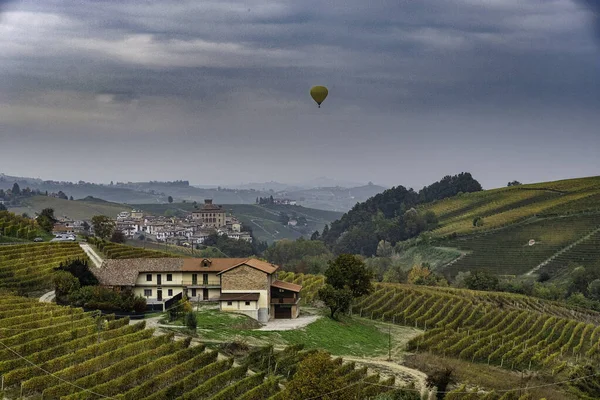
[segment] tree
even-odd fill
[[[348,288],[336,289],[330,284],[328,284],[318,290],[318,297],[330,310],[330,315],[332,319],[336,319],[337,312],[344,312],[348,311],[353,299],[352,293]]]
[[[197,323],[196,314],[192,311],[190,311],[185,314],[185,326],[189,329],[195,331],[197,327]]]
[[[13,196],[17,196],[21,194],[21,191],[19,186],[17,182],[16,181],[13,185],[12,189],[11,191]]]
[[[379,257],[391,257],[393,252],[393,248],[390,243],[384,240],[380,240],[377,247],[376,255]]]
[[[173,197],[172,196],[168,196],[168,201],[169,203],[173,203]]]
[[[7,210],[6,206],[2,203],[0,203],[0,211],[5,211]]]
[[[57,298],[64,301],[70,293],[79,289],[80,285],[79,279],[69,272],[65,271],[57,271],[54,275],[54,283],[55,291]]]
[[[124,233],[120,230],[119,229],[115,229],[112,234],[110,240],[111,242],[118,243],[125,243],[126,241],[126,237]]]
[[[51,208],[44,208],[41,212],[37,219],[38,224],[43,230],[47,232],[51,232],[57,220],[54,216],[54,210]]]
[[[329,354],[322,351],[318,351],[303,359],[298,365],[298,368],[292,379],[286,385],[282,398],[290,400],[301,400],[313,398],[318,398],[322,400],[335,400],[349,398],[355,398],[347,391],[340,391],[346,384],[342,378],[335,373],[336,368],[336,364],[332,363]]]
[[[310,240],[313,241],[318,240],[320,239],[320,235],[318,230],[316,231],[314,231],[311,236]]]
[[[589,283],[589,284],[587,288],[590,299],[591,298],[595,300],[600,301],[600,279],[596,279]]]
[[[472,272],[469,276],[465,277],[464,282],[465,286],[469,289],[474,290],[493,291],[498,289],[499,281],[497,277],[490,273],[486,271],[475,271],[477,272]]]
[[[115,228],[115,223],[111,219],[106,216],[102,215],[98,215],[93,217],[92,218],[92,227],[93,225],[95,235],[103,239],[107,239],[112,235]]]
[[[68,200],[68,198],[66,194],[64,192],[60,191],[59,191],[57,195],[59,196],[57,197],[64,200]]]
[[[373,274],[366,266],[360,257],[350,254],[341,254],[334,260],[328,262],[328,268],[325,272],[327,283],[336,289],[349,289],[354,297],[360,297],[369,294],[372,289],[372,284]]]
[[[73,196],[70,196],[69,199],[71,201],[75,200],[74,199]]]
[[[507,184],[508,187],[521,185],[521,183],[519,181],[515,180],[510,182]]]

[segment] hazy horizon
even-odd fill
[[[544,2],[529,0],[424,0],[417,2],[316,2],[271,1],[193,2],[32,1],[0,1],[0,173],[54,180],[105,182],[189,179],[191,184],[237,185],[246,182],[279,182],[293,184],[325,176],[337,180],[419,188],[446,176],[468,171],[486,188],[503,187],[509,181],[540,182],[600,174],[600,112],[600,58],[598,10],[591,9],[592,1],[555,0]],[[307,94],[312,85],[327,85],[331,94],[319,110]]]

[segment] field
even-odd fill
[[[0,211],[0,242],[14,242],[31,240],[39,236],[47,238],[49,237],[37,224],[35,221],[7,211]]]
[[[234,215],[243,223],[253,229],[253,234],[258,240],[270,242],[282,239],[296,239],[303,236],[309,236],[316,230],[322,231],[324,226],[341,217],[342,213],[308,208],[299,206],[281,205],[229,204],[225,204],[223,208]],[[165,215],[165,213],[171,213],[175,215],[184,215],[192,212],[195,206],[191,203],[175,203],[171,204],[138,204],[133,206],[155,215]],[[292,227],[284,226],[279,220],[280,211],[289,215],[294,214],[298,217],[303,216],[307,219],[307,227]]]
[[[435,236],[441,237],[453,234],[463,235],[503,227],[535,216],[600,211],[600,177],[585,178],[516,186],[464,194],[424,205],[420,209],[435,212],[439,219],[441,225],[433,232]],[[473,219],[478,216],[483,217],[483,226],[473,227]]]
[[[65,261],[77,259],[87,259],[86,255],[77,243],[63,243],[48,243],[0,246],[0,289],[14,290],[24,294],[33,291],[37,291],[50,288],[52,284],[53,270]]]
[[[106,202],[100,200],[94,201],[90,201],[78,200],[72,201],[46,196],[35,196],[25,200],[25,203],[20,207],[11,207],[8,211],[18,214],[26,213],[32,217],[37,213],[39,213],[45,208],[53,208],[55,217],[60,218],[64,216],[77,220],[89,220],[96,215],[105,215],[114,218],[122,211],[130,211],[132,207],[116,203]]]
[[[569,309],[559,304],[523,296],[489,292],[479,292],[455,289],[435,289],[396,284],[377,284],[375,291],[354,306],[354,312],[365,317],[423,329],[427,332],[409,341],[409,349],[416,351],[426,351],[445,357],[449,356],[463,360],[495,365],[510,369],[544,370],[554,375],[559,374],[571,362],[596,362],[600,357],[600,313],[584,310]]]
[[[443,242],[444,246],[453,247],[468,252],[468,254],[442,271],[447,276],[453,277],[460,271],[485,270],[498,275],[520,275],[528,272],[563,249],[594,231],[600,228],[600,214],[584,214],[562,217],[540,218],[485,234],[477,234],[450,240]],[[550,273],[554,277],[559,270],[564,270],[569,261],[577,262],[596,267],[600,267],[600,247],[597,242],[598,234],[593,237],[579,244],[571,250],[561,254],[558,258],[543,269]],[[527,245],[531,238],[536,242],[533,246]]]
[[[0,373],[3,377],[3,397],[9,399],[28,397],[35,398],[75,400],[107,397],[123,399],[246,399],[284,398],[281,391],[287,377],[293,376],[295,366],[311,352],[301,350],[301,345],[274,352],[269,347],[258,349],[241,359],[235,359],[184,338],[176,338],[173,334],[157,335],[153,329],[144,329],[144,321],[131,325],[127,319],[114,320],[110,317],[99,317],[75,308],[61,307],[30,300],[21,297],[3,296],[0,301]],[[352,363],[343,363],[342,359],[330,359],[336,375],[342,377],[349,397],[366,398],[389,390],[394,383],[394,378],[382,380],[379,375],[369,375],[367,368],[358,368]]]

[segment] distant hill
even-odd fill
[[[316,230],[321,231],[325,225],[340,217],[341,213],[330,211],[307,208],[302,206],[280,205],[231,204],[224,204],[223,208],[237,217],[247,226],[251,227],[256,238],[262,241],[271,242],[282,239],[296,239],[302,237],[308,237]],[[162,204],[135,204],[134,207],[155,215],[184,215],[194,210],[194,203],[184,203]],[[294,227],[283,225],[280,219],[280,213],[284,213],[289,216],[302,217],[306,219],[307,226],[298,225]]]
[[[205,199],[211,199],[218,204],[255,204],[257,197],[289,198],[306,207],[345,212],[355,205],[384,190],[383,186],[369,185],[354,187],[322,187],[304,188],[294,185],[280,184],[276,182],[261,184],[251,184],[237,188],[196,186],[190,185],[188,181],[175,181],[163,182],[159,181],[139,182],[111,182],[111,184],[100,184],[81,181],[77,182],[68,182],[11,176],[0,174],[0,189],[10,189],[16,181],[21,188],[29,187],[43,192],[56,193],[60,191],[76,199],[87,199],[91,197],[117,203],[133,204],[166,203],[170,195],[177,202],[185,201],[190,202],[196,201],[201,202]]]
[[[468,173],[462,173],[454,176],[448,176],[422,189],[418,192],[401,186],[394,187],[372,197],[364,202],[356,204],[353,208],[332,224],[329,230],[323,233],[323,237],[326,243],[332,247],[336,253],[358,253],[368,256],[375,254],[379,240],[385,240],[394,243],[414,237],[434,225],[436,216],[425,214],[421,215],[412,208],[434,200],[455,196],[460,193],[477,192],[482,190],[481,185]]]
[[[109,202],[99,199],[94,199],[70,201],[52,197],[44,196],[35,196],[25,200],[23,205],[19,207],[12,207],[8,210],[17,214],[27,213],[31,218],[45,208],[50,208],[54,209],[56,218],[65,216],[78,220],[89,220],[95,215],[105,215],[114,218],[122,211],[130,211],[131,207],[126,205]]]

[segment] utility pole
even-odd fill
[[[388,361],[390,361],[392,360],[391,355],[391,326],[389,326],[388,329]]]

